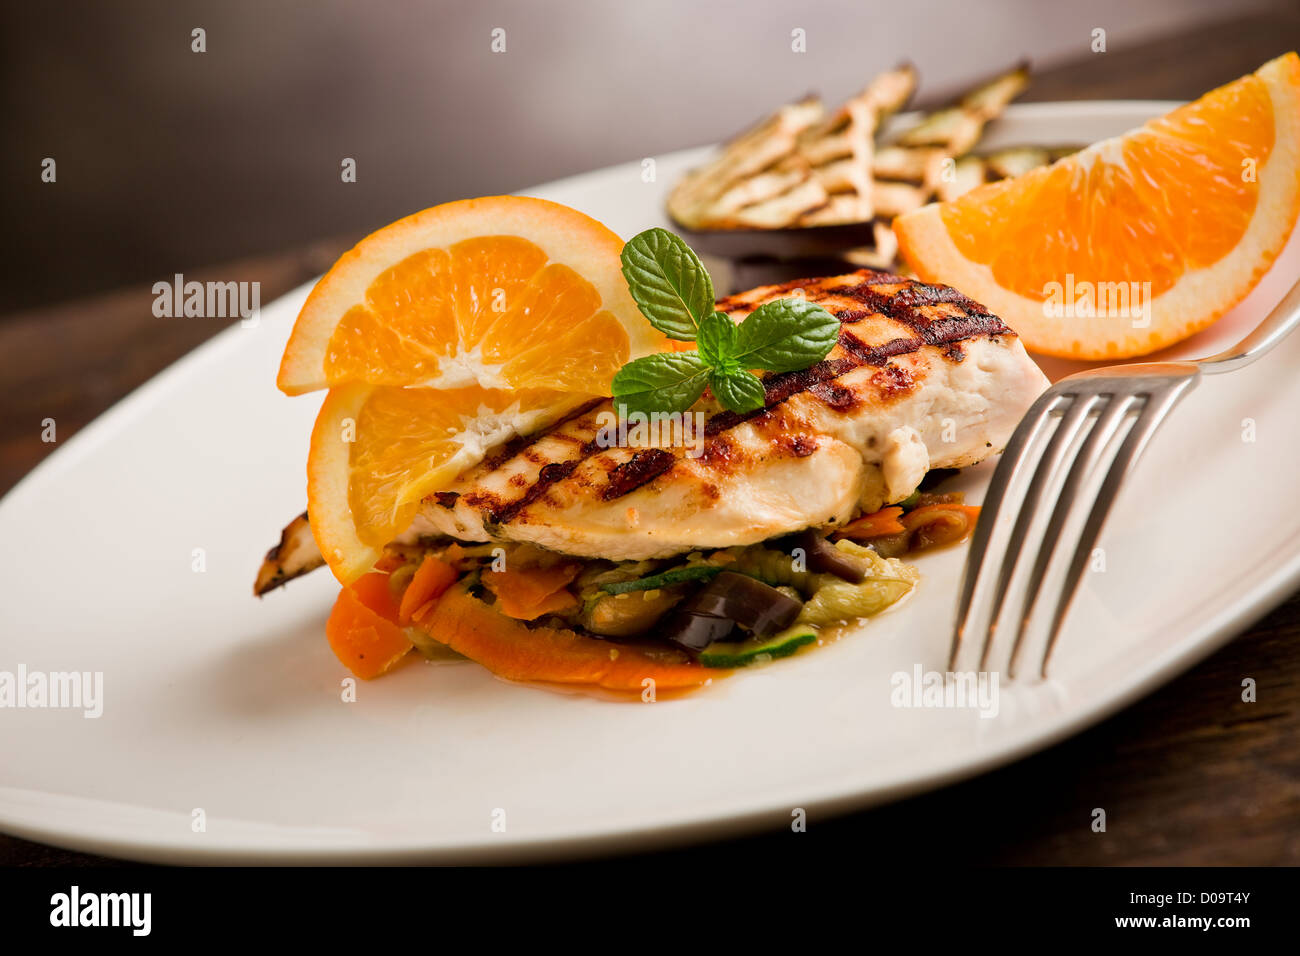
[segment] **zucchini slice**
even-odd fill
[[[698,662],[704,666],[715,668],[730,668],[741,667],[789,656],[801,647],[813,642],[817,635],[816,628],[798,624],[765,639],[736,642],[716,642],[698,654]]]
[[[678,567],[639,579],[628,581],[606,583],[600,586],[603,591],[610,594],[615,594],[658,589],[685,582],[709,580],[725,569],[721,566],[699,564]]]

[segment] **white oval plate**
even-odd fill
[[[1134,700],[1210,653],[1289,594],[1300,581],[1300,514],[1292,507],[1300,449],[1293,436],[1300,403],[1300,335],[1242,373],[1203,381],[1160,432],[1116,506],[1102,540],[1107,570],[1086,576],[1054,662],[1053,681],[1003,686],[998,717],[984,720],[974,711],[891,707],[891,674],[944,667],[960,550],[921,559],[924,580],[912,598],[847,639],[672,702],[618,704],[503,683],[473,664],[410,665],[341,701],[344,672],[327,647],[322,626],[338,586],[322,571],[258,602],[249,593],[254,570],[282,524],[303,506],[305,453],[318,398],[286,399],[272,386],[278,358],[307,286],[265,308],[258,328],[233,327],[134,393],[53,455],[0,502],[0,670],[103,672],[102,716],[57,709],[0,709],[0,828],[12,834],[80,850],[164,862],[477,861],[557,857],[715,837],[788,821],[797,806],[814,815],[867,806],[978,773],[1060,740]],[[640,161],[566,180],[532,192],[584,209],[625,236],[661,223],[665,188],[705,153],[695,150],[658,158],[656,183],[644,183]],[[1117,134],[1170,107],[1161,103],[1082,103],[1013,106],[988,143],[1077,142]],[[1205,355],[1257,322],[1300,270],[1295,241],[1268,279],[1234,314],[1179,352]],[[962,479],[977,499],[990,470],[987,463]],[[1257,440],[1241,438],[1249,418]]]

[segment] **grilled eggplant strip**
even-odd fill
[[[673,190],[668,199],[668,208],[674,219],[688,228],[704,228],[708,222],[713,205],[727,190],[773,165],[794,151],[798,134],[824,116],[824,107],[819,99],[810,97],[783,107],[774,115],[726,144],[719,155],[711,162],[687,174]]]
[[[970,152],[986,128],[1027,85],[1029,73],[1024,64],[968,92],[953,105],[929,114],[888,145],[878,147],[874,140],[883,121],[906,104],[916,88],[916,69],[905,65],[877,76],[865,89],[829,115],[818,100],[808,99],[787,107],[727,145],[713,161],[685,176],[668,197],[668,210],[675,220],[692,230],[761,230],[849,225],[896,217],[920,207],[940,195],[947,199],[966,191],[975,181],[973,165],[967,163],[954,181],[952,162]],[[883,267],[893,263],[881,256],[877,260]]]
[[[1013,69],[998,76],[961,97],[958,104],[964,109],[974,112],[988,120],[995,118],[1001,114],[1009,104],[1027,88],[1030,80],[1029,62],[1022,62]]]
[[[987,177],[987,168],[984,160],[974,155],[968,155],[954,161],[951,178],[941,178],[937,188],[938,198],[942,201],[949,201],[957,198],[984,183]]]
[[[847,249],[843,254],[845,260],[858,267],[884,271],[889,269],[896,259],[899,249],[898,240],[891,227],[885,222],[878,220],[872,224],[874,245]]]
[[[282,531],[279,542],[268,551],[259,569],[254,588],[254,594],[260,597],[292,580],[324,565],[325,561],[313,537],[308,518],[309,514],[305,511],[290,522]]]
[[[798,224],[805,227],[842,225],[850,223],[861,222],[861,202],[857,194],[830,195],[826,203],[803,214],[798,220]]]
[[[1040,147],[1015,147],[992,152],[983,157],[989,172],[996,178],[1013,178],[1036,168],[1047,165],[1052,161],[1048,150]]]
[[[955,105],[932,113],[895,139],[894,144],[911,147],[938,147],[952,157],[963,155],[971,150],[978,141],[986,124],[1001,115],[1007,105],[1027,87],[1029,80],[1028,65],[1022,64],[1012,70],[1001,75],[961,97]]]
[[[971,150],[979,140],[986,122],[983,117],[967,112],[959,107],[952,107],[931,113],[919,124],[901,135],[893,144],[903,147],[928,148],[937,149],[950,156],[962,155]]]
[[[930,200],[930,190],[907,183],[881,181],[876,183],[873,191],[877,214],[884,218],[892,219],[920,208]]]
[[[750,205],[733,213],[726,221],[728,228],[749,228],[770,229],[777,228],[796,220],[802,215],[826,205],[829,195],[821,184],[813,179],[808,179],[788,191],[767,200]]]
[[[789,105],[724,146],[713,160],[683,177],[668,197],[668,211],[677,222],[691,229],[779,228],[801,222],[806,215],[818,225],[869,221],[873,216],[871,171],[875,135],[883,119],[904,106],[916,87],[916,72],[909,64],[877,76],[867,87],[833,113],[827,114],[820,101],[812,98]]]
[[[735,184],[714,201],[712,214],[723,217],[733,217],[747,207],[752,207],[793,190],[808,182],[810,178],[809,169],[799,164],[784,164],[770,169]]]
[[[903,181],[921,185],[934,183],[941,175],[943,160],[948,156],[944,149],[924,147],[910,148],[896,145],[877,148],[872,167],[872,175],[879,180]]]
[[[877,112],[877,120],[882,123],[905,106],[914,94],[918,83],[918,73],[911,63],[904,63],[899,66],[876,77],[867,88]]]

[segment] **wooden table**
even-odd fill
[[[1300,864],[1300,678],[1300,598],[1299,593],[1201,665],[1119,715],[1055,748],[972,781],[894,805],[830,821],[811,819],[808,837],[823,847],[869,848],[873,859],[932,859],[946,863],[1053,864]],[[60,443],[138,385],[221,329],[221,321],[153,318],[151,289],[141,287],[0,320],[0,492],[5,491],[55,447],[41,441],[41,420],[55,418]],[[1039,74],[1025,99],[1188,98],[1252,70],[1270,57],[1300,46],[1300,12],[1278,11],[1128,48],[1112,37],[1109,52]],[[322,272],[357,237],[345,237],[276,255],[186,274],[188,279],[259,280],[264,303]],[[113,862],[0,835],[0,865],[104,864]],[[779,833],[731,843],[741,855],[759,856],[788,844],[789,834]],[[1258,681],[1258,703],[1240,701],[1241,680],[1249,675]],[[1108,832],[1095,834],[1090,827],[1092,808],[1107,808]]]

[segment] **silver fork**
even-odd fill
[[[949,666],[951,672],[968,637],[982,641],[978,670],[987,670],[1001,618],[1005,615],[1013,583],[1022,587],[1016,631],[1007,659],[1007,677],[1015,677],[1017,660],[1032,621],[1046,610],[1050,616],[1039,672],[1043,677],[1080,579],[1119,487],[1166,416],[1205,374],[1227,373],[1251,363],[1275,346],[1300,323],[1300,286],[1298,282],[1255,330],[1234,347],[1200,361],[1136,364],[1095,369],[1071,375],[1045,391],[1028,411],[1006,447],[988,489],[967,558],[959,599]],[[1074,547],[1058,586],[1044,585],[1049,568],[1054,568]],[[1002,514],[1015,515],[1015,524],[998,549],[990,541],[1011,519],[998,523]],[[1047,503],[1056,502],[1044,526],[1042,515]]]

